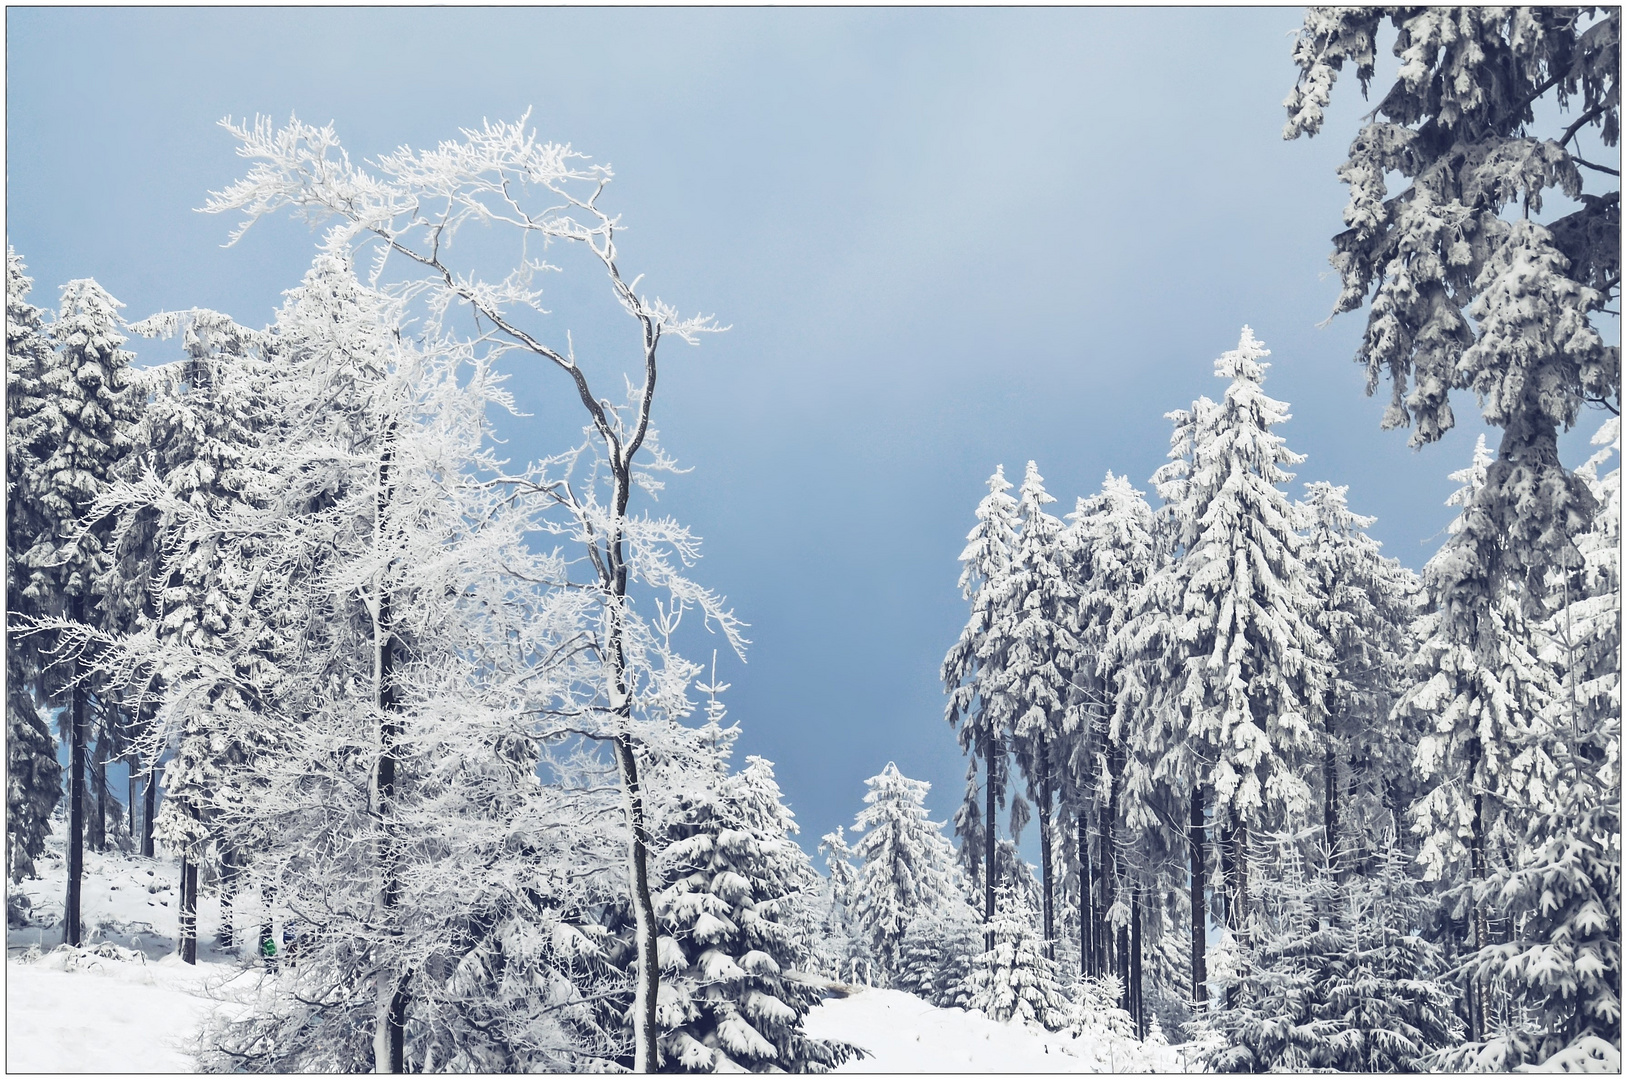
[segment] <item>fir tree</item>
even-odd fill
[[[39,448],[25,484],[41,525],[22,561],[31,573],[24,599],[35,604],[47,604],[76,624],[93,625],[98,602],[97,582],[106,568],[110,521],[91,514],[119,461],[131,449],[131,432],[140,407],[117,311],[121,305],[92,280],[80,279],[63,286],[58,316],[49,331],[56,348],[45,357],[40,377]],[[100,693],[80,677],[76,660],[70,666],[63,722],[70,747],[68,866],[64,940],[71,945],[80,943],[80,888],[87,803],[87,749],[90,741],[92,700],[106,712]]]
[[[1054,965],[1045,954],[1042,941],[1033,924],[1033,910],[1020,895],[1001,883],[996,917],[989,926],[994,944],[977,958],[967,985],[969,1006],[1000,1022],[1037,1023],[1054,1032],[1069,1024],[1069,1003],[1055,976]]]
[[[903,776],[891,761],[880,774],[867,780],[866,808],[855,819],[854,831],[862,834],[852,849],[863,861],[853,893],[855,921],[885,971],[891,976],[899,970],[900,951],[907,928],[920,912],[964,901],[953,850],[941,831],[941,824],[930,821],[924,803],[930,784]]]
[[[797,830],[766,760],[752,756],[739,774],[728,774],[727,763],[738,729],[721,727],[721,707],[714,708],[699,737],[714,765],[701,784],[691,781],[666,817],[665,844],[656,863],[664,886],[655,896],[662,927],[662,1049],[667,1065],[691,1072],[780,1071],[825,1072],[857,1053],[853,1047],[807,1037],[801,1022],[822,994],[796,975],[808,956],[807,944],[796,939],[787,917],[796,896],[814,889],[816,877],[806,855],[791,837]],[[714,682],[703,689],[715,692],[727,688]]]
[[[997,611],[989,636],[1005,642],[1006,663],[991,691],[1009,708],[1011,748],[1025,779],[1028,797],[1039,810],[1043,936],[1047,953],[1052,957],[1056,930],[1052,823],[1060,762],[1067,760],[1070,727],[1065,715],[1079,646],[1068,626],[1075,592],[1064,571],[1064,555],[1059,539],[1063,523],[1043,509],[1055,499],[1046,492],[1034,461],[1028,463],[1018,499],[1020,531],[1010,566],[992,603]]]
[[[997,852],[996,805],[1004,805],[1009,778],[1007,728],[1011,706],[997,691],[1003,680],[1010,644],[997,632],[1002,612],[999,602],[1014,555],[1018,523],[1016,502],[1007,494],[1011,486],[999,465],[988,481],[989,492],[975,510],[977,525],[967,534],[967,544],[960,557],[963,566],[959,581],[963,597],[971,602],[971,615],[961,635],[944,660],[942,676],[950,700],[945,712],[964,752],[985,762],[981,824],[973,771],[969,771],[966,797],[955,816],[956,835],[961,838],[960,856],[969,876],[982,882],[985,921],[994,917]],[[981,858],[981,875],[975,868]]]
[[[41,310],[27,301],[32,284],[20,257],[8,247],[6,309],[7,612],[20,616],[52,614],[43,595],[27,596],[30,573],[21,561],[44,528],[28,481],[38,468],[42,452],[42,377],[52,350]],[[61,773],[55,742],[39,710],[41,670],[39,639],[16,633],[9,620],[6,630],[7,866],[8,881],[14,883],[34,873],[33,860],[42,853],[53,810],[60,799]],[[8,889],[8,920],[22,913],[15,903],[22,895]]]

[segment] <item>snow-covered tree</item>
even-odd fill
[[[1178,555],[1155,571],[1138,595],[1136,616],[1116,635],[1111,653],[1132,669],[1119,691],[1121,697],[1154,696],[1138,739],[1152,785],[1162,786],[1190,808],[1188,832],[1198,838],[1206,801],[1220,830],[1228,926],[1243,933],[1249,894],[1248,833],[1308,814],[1312,798],[1306,775],[1324,723],[1320,714],[1329,652],[1314,621],[1319,602],[1292,506],[1279,485],[1293,478],[1283,467],[1302,461],[1272,429],[1289,418],[1285,406],[1262,393],[1266,351],[1245,326],[1238,347],[1216,360],[1215,375],[1230,382],[1221,403],[1200,399],[1189,412],[1177,413],[1170,460],[1155,476]],[[1192,912],[1194,944],[1199,941],[1200,910]]]
[[[429,333],[449,336],[488,359],[515,352],[562,373],[581,404],[588,424],[586,443],[547,462],[531,488],[553,501],[558,514],[549,527],[586,558],[586,586],[600,607],[592,648],[603,664],[598,699],[590,708],[597,736],[602,726],[625,797],[628,891],[634,923],[637,983],[632,1011],[635,1068],[651,1072],[659,1066],[656,1014],[659,961],[649,868],[650,838],[639,766],[641,747],[660,754],[670,715],[688,710],[684,691],[695,669],[672,652],[667,638],[684,610],[696,610],[740,649],[738,625],[713,594],[691,583],[674,566],[693,562],[695,542],[676,522],[629,512],[636,487],[654,491],[654,474],[674,467],[654,443],[650,426],[661,340],[672,336],[691,343],[717,327],[709,317],[683,318],[666,302],[640,294],[621,274],[617,241],[621,222],[598,205],[612,174],[563,145],[538,142],[521,122],[488,124],[432,151],[404,149],[377,158],[366,174],[345,156],[332,127],[314,128],[294,120],[279,130],[267,121],[227,129],[240,141],[240,154],[255,161],[247,176],[212,198],[205,209],[247,214],[234,239],[255,220],[289,206],[312,218],[339,219],[334,241],[339,246],[371,247],[377,258],[371,279],[404,300],[418,301]],[[641,372],[623,408],[602,399],[564,332],[554,337],[526,328],[547,315],[534,276],[546,268],[527,247],[552,243],[576,250],[607,274],[611,292],[636,326]],[[518,243],[519,269],[496,283],[449,263],[452,237],[468,222],[500,223]],[[642,620],[634,595],[642,590],[672,599],[652,623]],[[465,315],[483,323],[482,331],[455,336]],[[383,274],[392,265],[407,271],[394,281]],[[520,198],[531,200],[532,211],[517,209]]]
[[[909,925],[900,947],[898,970],[893,982],[895,988],[911,993],[940,1008],[965,1007],[969,1004],[967,985],[976,957],[984,950],[982,921],[970,904],[948,903],[942,908],[922,910]]]
[[[854,921],[889,976],[899,971],[900,950],[907,928],[922,911],[945,909],[950,904],[964,903],[964,893],[951,844],[941,832],[942,824],[930,821],[924,803],[930,784],[904,777],[892,761],[879,774],[867,780],[866,808],[857,815],[853,831],[860,834],[852,850],[863,861],[852,893]]]
[[[1005,578],[1011,567],[1017,540],[1018,509],[1000,465],[988,481],[989,492],[974,511],[977,523],[967,535],[959,584],[963,597],[971,603],[971,614],[961,636],[943,661],[942,676],[950,700],[945,712],[963,751],[973,758],[966,795],[954,818],[962,865],[973,880],[982,882],[985,920],[994,918],[997,833],[995,821],[997,804],[1004,806],[1009,778],[1008,703],[996,690],[1003,680],[1009,645],[997,631]],[[983,805],[980,812],[975,774],[975,758],[984,761]]]
[[[1523,744],[1542,759],[1523,761],[1521,770],[1541,775],[1551,764],[1541,746],[1532,742],[1538,718],[1559,694],[1557,672],[1542,661],[1522,585],[1497,575],[1482,543],[1462,539],[1486,525],[1479,494],[1494,463],[1481,437],[1470,466],[1450,475],[1462,485],[1448,503],[1463,507],[1440,551],[1426,564],[1423,575],[1431,608],[1418,620],[1411,685],[1395,709],[1402,721],[1424,732],[1416,751],[1416,775],[1422,794],[1410,809],[1426,877],[1453,888],[1453,914],[1466,925],[1469,950],[1477,955],[1493,944],[1491,901],[1503,872],[1515,865],[1525,844],[1521,786],[1513,767]],[[1484,974],[1467,978],[1465,1001],[1472,1040],[1478,1041],[1499,1018],[1504,1001],[1492,993]]]
[[[1052,1031],[1064,1029],[1070,1021],[1070,1006],[1066,995],[1057,981],[1054,964],[1045,954],[1042,940],[1034,925],[1034,912],[1021,895],[1002,883],[998,890],[997,917],[988,925],[994,943],[975,962],[967,984],[969,1007],[983,1011],[991,1019],[1001,1022],[1037,1023]]]
[[[20,257],[8,246],[6,294],[6,442],[7,612],[19,616],[51,614],[44,595],[27,593],[31,575],[22,561],[44,527],[28,483],[42,455],[42,377],[52,349],[41,310],[27,300],[33,284]],[[41,652],[38,640],[13,632],[9,618],[6,630],[7,878],[12,884],[33,873],[33,861],[43,850],[51,816],[60,798],[60,771],[54,739],[40,711]],[[21,911],[13,903],[22,896],[8,889],[8,919]]]
[[[654,899],[660,924],[663,975],[660,1012],[663,1056],[670,1066],[690,1072],[827,1071],[855,1054],[853,1047],[807,1037],[801,1022],[822,994],[798,976],[809,955],[808,943],[796,939],[789,917],[795,898],[814,889],[817,877],[807,856],[792,838],[798,827],[784,804],[769,762],[750,756],[744,770],[730,775],[727,762],[739,729],[721,727],[723,715],[715,694],[727,687],[714,682],[702,688],[713,693],[710,719],[698,736],[713,767],[700,775],[652,776],[669,788],[668,805],[654,803],[663,842],[655,864],[661,886]]]
[[[41,523],[21,561],[31,574],[24,597],[82,625],[96,621],[97,583],[106,566],[110,522],[90,515],[119,461],[131,448],[131,431],[140,411],[118,311],[121,305],[93,280],[78,279],[63,286],[57,317],[49,331],[55,348],[44,356],[39,378],[38,438],[25,488]],[[92,707],[105,716],[105,701],[81,674],[77,660],[67,654],[66,705],[62,718],[70,747],[68,865],[64,940],[71,945],[80,942],[80,897],[87,794],[86,774]]]
[[[1081,970],[1099,978],[1113,972],[1121,989],[1128,991],[1130,958],[1129,900],[1123,892],[1123,851],[1146,826],[1148,816],[1140,803],[1155,794],[1149,784],[1139,782],[1144,712],[1150,703],[1129,650],[1115,652],[1115,640],[1135,613],[1136,596],[1160,559],[1152,511],[1126,478],[1108,473],[1099,494],[1079,502],[1062,537],[1077,582],[1073,621],[1080,661],[1074,674],[1077,713],[1069,748],[1069,771],[1079,804],[1076,827],[1098,838],[1093,854],[1087,838],[1078,845],[1080,871],[1090,878],[1078,891],[1088,897],[1090,955],[1082,957]],[[1125,807],[1126,781],[1135,785],[1134,806]],[[1136,832],[1126,832],[1121,823],[1133,819]]]
[[[1067,736],[1073,727],[1065,717],[1079,645],[1068,627],[1076,591],[1064,570],[1065,556],[1059,540],[1063,524],[1043,508],[1056,500],[1046,492],[1035,462],[1029,461],[1016,506],[1021,528],[1009,567],[992,602],[996,614],[988,636],[1004,645],[1005,664],[989,690],[1009,711],[1010,748],[1023,775],[1029,800],[1038,808],[1041,859],[1042,929],[1047,955],[1053,956],[1056,935],[1052,824],[1060,763],[1068,758]]]
[[[1402,727],[1391,711],[1403,687],[1414,596],[1418,589],[1417,576],[1381,554],[1380,544],[1365,533],[1377,519],[1352,513],[1346,501],[1347,489],[1319,481],[1306,484],[1306,497],[1302,505],[1306,543],[1305,561],[1322,600],[1314,620],[1332,650],[1332,669],[1325,696],[1326,736],[1323,746],[1321,796],[1325,849],[1347,869],[1379,840],[1375,833],[1390,826],[1411,802],[1410,755],[1419,733]]]

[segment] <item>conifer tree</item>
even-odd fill
[[[998,890],[997,914],[990,926],[994,944],[978,957],[967,985],[969,1006],[1000,1022],[1037,1023],[1051,1031],[1062,1030],[1069,1022],[1068,1001],[1055,976],[1054,965],[1044,953],[1043,943],[1034,925],[1033,911],[1020,894],[1003,883]]]
[[[1520,586],[1495,574],[1482,544],[1469,539],[1485,524],[1478,496],[1494,463],[1481,436],[1470,466],[1450,475],[1463,485],[1448,501],[1464,508],[1449,528],[1448,540],[1423,570],[1431,608],[1419,619],[1411,685],[1396,707],[1399,718],[1424,732],[1416,752],[1416,771],[1423,793],[1409,810],[1422,840],[1420,855],[1426,879],[1442,881],[1455,897],[1452,915],[1464,922],[1470,954],[1481,954],[1494,943],[1492,897],[1502,874],[1516,862],[1525,831],[1512,765],[1522,743],[1528,743],[1539,714],[1553,701],[1558,689],[1554,669],[1541,661]],[[1507,1003],[1472,966],[1465,971],[1465,1001],[1471,1041],[1478,1041],[1499,1021]],[[1500,938],[1507,928],[1499,919],[1494,934]]]
[[[892,761],[879,774],[867,780],[866,808],[855,818],[854,831],[862,834],[852,848],[863,861],[853,892],[855,921],[888,976],[898,973],[903,937],[918,913],[965,901],[951,843],[941,834],[941,824],[930,821],[924,803],[930,784],[903,776]]]
[[[944,659],[942,675],[950,700],[945,713],[965,753],[984,762],[982,821],[978,824],[977,788],[969,771],[967,795],[955,817],[956,834],[961,840],[960,857],[970,877],[982,882],[985,920],[994,918],[997,851],[996,805],[1004,805],[1009,778],[1007,729],[1010,705],[1000,692],[1010,645],[996,631],[1001,615],[1000,602],[1016,549],[1017,502],[1008,495],[1011,486],[999,465],[988,481],[989,492],[976,508],[977,525],[967,534],[967,544],[960,557],[963,566],[959,582],[963,597],[971,602],[971,614],[959,640]],[[980,875],[972,868],[980,857],[984,866]]]
[[[1333,652],[1324,708],[1328,723],[1321,770],[1323,845],[1342,870],[1351,869],[1378,837],[1374,836],[1410,804],[1410,748],[1416,745],[1418,733],[1402,728],[1391,711],[1403,687],[1416,576],[1381,554],[1380,544],[1364,532],[1377,520],[1352,513],[1346,501],[1347,488],[1318,481],[1307,484],[1301,510],[1305,518],[1306,562],[1321,601],[1314,619]]]
[[[1066,714],[1079,645],[1067,626],[1076,594],[1064,571],[1064,554],[1059,538],[1063,523],[1043,509],[1055,499],[1046,492],[1034,461],[1028,462],[1018,500],[1019,534],[1010,567],[993,602],[997,612],[989,636],[1005,643],[1006,665],[992,689],[1010,711],[1011,750],[1024,777],[1029,800],[1038,808],[1042,902],[1041,925],[1047,955],[1053,958],[1056,934],[1053,829],[1059,763],[1067,760],[1070,725]]]
[[[1079,585],[1074,619],[1080,657],[1074,683],[1084,697],[1081,722],[1070,745],[1072,769],[1086,808],[1083,818],[1092,822],[1098,839],[1093,863],[1088,843],[1081,845],[1081,866],[1091,866],[1091,916],[1094,963],[1081,966],[1097,978],[1112,971],[1125,991],[1129,992],[1129,900],[1122,890],[1125,878],[1123,853],[1131,835],[1124,829],[1126,771],[1139,772],[1140,755],[1130,753],[1130,745],[1139,745],[1146,720],[1142,713],[1150,702],[1128,657],[1134,652],[1114,652],[1114,643],[1135,613],[1135,598],[1160,559],[1152,511],[1127,479],[1108,473],[1099,494],[1078,504],[1063,539],[1071,552]],[[1148,784],[1137,784],[1138,799],[1152,792]],[[1138,828],[1146,823],[1145,813],[1135,817]],[[1085,727],[1084,719],[1104,721]]]
[[[795,976],[808,957],[808,943],[796,940],[788,916],[796,896],[814,889],[816,876],[806,855],[791,837],[798,830],[765,759],[750,756],[743,771],[731,775],[726,766],[739,729],[722,727],[723,712],[714,695],[727,687],[714,681],[702,689],[713,693],[709,720],[698,736],[713,767],[700,778],[668,777],[681,791],[673,806],[662,810],[665,843],[656,863],[663,887],[656,896],[663,970],[661,1009],[663,1057],[669,1064],[688,1072],[783,1071],[828,1071],[855,1054],[854,1047],[807,1037],[801,1021],[822,996],[818,990]]]
[[[33,284],[20,257],[8,245],[6,299],[7,612],[16,616],[51,614],[47,596],[27,594],[31,575],[23,560],[44,527],[28,482],[39,466],[42,452],[42,377],[52,350],[42,312],[27,300]],[[33,861],[43,851],[52,813],[60,799],[61,773],[54,740],[40,712],[42,670],[39,638],[17,634],[8,615],[6,631],[7,875],[12,884],[34,873]],[[22,911],[13,903],[22,895],[8,889],[8,920]]]
[[[40,379],[39,448],[26,486],[42,524],[22,562],[32,575],[24,596],[35,603],[48,602],[75,624],[92,624],[98,604],[97,582],[106,567],[110,522],[91,513],[119,461],[131,448],[131,433],[140,405],[120,327],[119,304],[91,279],[78,279],[63,286],[58,314],[49,331],[56,348],[45,357]],[[92,706],[105,704],[83,677],[77,659],[69,664],[63,721],[70,748],[68,866],[64,940],[72,945],[80,942],[80,892],[88,799],[86,770]]]
[[[1198,400],[1190,412],[1177,413],[1169,463],[1153,477],[1165,501],[1178,557],[1156,570],[1140,593],[1136,615],[1116,637],[1112,653],[1134,663],[1119,694],[1156,696],[1139,739],[1150,782],[1190,806],[1189,829],[1195,836],[1206,819],[1202,804],[1212,799],[1212,822],[1219,827],[1226,899],[1222,914],[1235,936],[1247,933],[1249,830],[1273,827],[1310,811],[1311,795],[1306,776],[1313,748],[1325,729],[1320,712],[1329,652],[1314,622],[1318,601],[1292,507],[1279,485],[1293,478],[1283,467],[1301,461],[1272,429],[1288,418],[1285,406],[1262,393],[1266,351],[1245,326],[1238,347],[1215,361],[1216,376],[1230,381],[1223,401]],[[1200,942],[1200,911],[1193,909],[1193,940]]]

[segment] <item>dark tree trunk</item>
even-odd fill
[[[1335,880],[1343,880],[1345,861],[1339,850],[1337,767],[1333,749],[1331,745],[1325,749],[1323,766],[1324,780],[1324,830],[1330,869]]]
[[[196,923],[198,874],[196,861],[191,856],[183,856],[181,866],[180,908],[179,913],[180,953],[183,963],[196,964],[197,956]]]
[[[106,851],[107,803],[108,791],[106,777],[106,761],[108,749],[108,734],[104,729],[97,739],[93,759],[91,786],[94,794],[94,809],[89,822],[89,846],[96,851]]]
[[[1143,947],[1141,913],[1142,909],[1142,891],[1139,885],[1132,890],[1132,902],[1130,932],[1130,975],[1129,982],[1131,1011],[1138,1040],[1146,1037],[1147,1027],[1143,1006]]]
[[[1247,930],[1247,827],[1241,823],[1230,827],[1227,845],[1228,853],[1227,865],[1228,883],[1227,924],[1243,957],[1243,970],[1246,970],[1249,944]],[[1235,984],[1227,992],[1227,1008],[1236,1007],[1237,989]]]
[[[394,911],[399,901],[396,840],[393,834],[394,800],[398,764],[395,751],[401,735],[400,703],[393,686],[394,646],[392,604],[388,586],[382,586],[376,599],[375,650],[375,689],[380,717],[380,740],[375,811],[379,824],[380,918],[385,934],[397,934]],[[388,972],[381,966],[377,1024],[374,1041],[375,1071],[397,1073],[404,1071],[404,1036],[409,984],[405,972]],[[393,493],[392,471],[395,429],[393,422],[386,429],[380,462],[376,528],[382,534]]]
[[[1045,740],[1041,739],[1038,746],[1036,768],[1039,774],[1039,804],[1042,892],[1042,917],[1045,957],[1054,962],[1054,942],[1055,936],[1054,903],[1055,883],[1053,871],[1053,839],[1051,831],[1052,812],[1048,752]]]
[[[217,940],[221,947],[228,949],[234,945],[233,905],[237,889],[238,873],[235,856],[231,848],[223,847],[220,852],[220,918]]]
[[[1103,901],[1109,922],[1109,934],[1114,943],[1113,954],[1113,970],[1119,979],[1122,990],[1121,1004],[1128,1012],[1128,992],[1129,982],[1127,929],[1120,925],[1115,933],[1111,926],[1111,912],[1119,897],[1122,873],[1119,863],[1116,829],[1117,810],[1123,764],[1123,752],[1121,746],[1112,746],[1109,752],[1108,762],[1110,786],[1108,803],[1102,815],[1102,839],[1106,872]]]
[[[1191,913],[1191,962],[1192,998],[1200,1013],[1207,1001],[1206,936],[1207,906],[1205,902],[1205,832],[1203,795],[1201,790],[1195,787],[1189,799],[1189,820],[1188,829],[1190,872],[1189,880]]]
[[[998,740],[990,740],[986,750],[986,806],[984,839],[985,849],[985,862],[984,889],[985,911],[984,919],[986,927],[991,926],[995,913],[996,831],[996,772],[998,749]],[[985,951],[993,948],[992,929],[985,929]]]
[[[1085,977],[1094,974],[1095,933],[1094,918],[1094,880],[1090,861],[1086,817],[1085,800],[1081,797],[1076,816],[1076,836],[1079,873],[1079,900],[1078,909],[1080,936],[1080,974]]]
[[[153,826],[157,807],[158,767],[156,760],[147,771],[144,784],[144,804],[142,817],[141,854],[150,858],[154,856],[154,839]]]
[[[69,825],[66,894],[64,912],[64,943],[76,946],[81,945],[81,896],[85,823],[85,692],[78,680],[78,661],[73,664],[73,677],[69,691],[70,760]],[[74,604],[74,618],[82,621],[83,603],[77,599]]]

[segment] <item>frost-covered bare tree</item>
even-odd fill
[[[350,161],[331,126],[225,123],[253,164],[245,177],[209,199],[207,211],[246,213],[233,241],[257,219],[289,207],[311,221],[335,221],[332,244],[348,250],[373,250],[370,284],[422,313],[426,334],[457,342],[490,363],[517,352],[560,371],[579,400],[587,422],[587,441],[551,459],[516,487],[548,498],[558,512],[545,527],[583,556],[566,564],[588,570],[576,583],[598,607],[582,647],[599,662],[600,684],[580,709],[578,734],[609,743],[618,771],[625,820],[627,881],[635,924],[637,983],[632,1013],[635,1069],[653,1071],[660,1065],[657,1027],[658,929],[650,893],[650,840],[640,759],[667,736],[668,721],[689,711],[686,687],[696,669],[675,654],[669,639],[686,610],[696,610],[740,649],[739,625],[716,596],[689,581],[680,570],[696,558],[695,540],[674,520],[629,511],[635,488],[657,489],[653,474],[673,467],[655,444],[651,425],[660,345],[669,336],[691,343],[718,328],[709,317],[681,317],[670,304],[637,292],[638,279],[625,280],[618,261],[619,221],[599,204],[613,174],[565,145],[541,142],[520,122],[488,124],[429,150],[399,149],[362,168]],[[610,290],[637,330],[637,357],[627,405],[618,406],[597,392],[566,331],[547,331],[538,277],[552,268],[541,256],[554,244],[581,250],[606,273]],[[516,241],[517,263],[496,281],[483,276],[476,259],[454,261],[453,244],[467,225],[498,226]],[[634,602],[638,586],[655,594],[655,617],[645,620]]]

